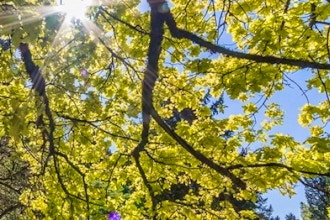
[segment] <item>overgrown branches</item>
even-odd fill
[[[55,123],[50,109],[49,102],[46,92],[45,81],[42,75],[40,68],[36,65],[32,59],[32,55],[29,49],[28,44],[21,43],[19,48],[21,52],[22,57],[27,73],[28,73],[33,84],[32,88],[42,97],[42,100],[45,107],[45,113],[48,119],[49,126],[49,130],[46,129],[42,114],[39,116],[37,122],[37,126],[42,126],[42,132],[47,136],[47,140],[49,143],[49,150],[43,169],[43,173],[44,173],[48,163],[50,157],[53,157],[54,163],[55,168],[58,179],[63,191],[69,196],[73,197],[77,199],[85,201],[87,210],[89,210],[90,200],[89,202],[88,188],[85,179],[85,175],[71,162],[67,156],[55,150],[54,137]],[[78,196],[76,196],[69,192],[64,183],[60,174],[60,170],[56,155],[62,157],[81,177],[84,185],[84,189],[85,199],[83,199]]]
[[[55,129],[55,125],[49,105],[49,101],[47,96],[46,93],[45,81],[40,69],[34,62],[32,59],[32,55],[29,48],[28,44],[24,43],[21,43],[19,47],[21,54],[25,67],[26,70],[29,75],[31,80],[32,80],[32,87],[38,94],[42,99],[43,103],[45,107],[45,112],[49,122],[49,132],[47,129],[43,128],[43,132],[47,135],[49,143],[49,147],[48,158],[47,156],[45,167],[46,167],[48,161],[50,156],[54,155],[55,149],[54,142],[54,138],[53,134]],[[44,124],[43,117],[42,113],[39,117],[38,115],[37,126],[45,125]]]
[[[185,38],[199,45],[208,49],[213,52],[217,52],[221,54],[237,58],[250,60],[254,61],[258,63],[279,64],[294,66],[302,68],[306,68],[325,69],[330,70],[330,64],[326,64],[301,60],[286,58],[281,58],[273,56],[263,56],[259,55],[240,52],[231,50],[221,46],[213,44],[207,41],[188,31],[177,28],[177,27],[173,19],[165,20],[170,29],[172,36],[178,38]]]
[[[141,141],[134,150],[132,154],[134,158],[140,174],[144,183],[148,190],[152,200],[152,204],[153,210],[156,206],[156,202],[154,194],[151,186],[148,181],[144,171],[140,163],[140,153],[144,148],[148,141],[148,137],[150,126],[150,118],[152,106],[153,88],[154,90],[155,83],[158,77],[158,63],[161,51],[161,46],[163,38],[164,31],[165,15],[158,12],[157,7],[151,7],[151,29],[149,46],[148,55],[147,67],[144,76],[142,87],[142,107],[143,129],[141,135]]]
[[[229,178],[235,186],[242,189],[246,189],[246,184],[241,179],[237,177],[227,169],[217,164],[213,161],[200,152],[195,150],[195,149],[182,138],[171,129],[162,119],[157,112],[153,109],[151,113],[153,118],[154,118],[158,125],[163,128],[165,132],[169,135],[195,158],[212,169],[216,171],[220,174]]]
[[[151,30],[149,47],[147,68],[145,74],[142,87],[142,106],[143,128],[141,136],[141,141],[132,153],[138,165],[139,163],[139,153],[143,150],[147,143],[150,124],[150,116],[152,115],[158,124],[178,143],[193,156],[198,160],[216,171],[220,174],[229,178],[236,187],[242,189],[246,189],[246,184],[240,179],[226,169],[215,163],[204,155],[196,150],[177,134],[165,123],[154,109],[152,102],[153,91],[155,83],[158,77],[158,64],[164,32],[163,26],[165,22],[172,27],[176,27],[174,19],[170,11],[164,12],[160,12],[158,7],[151,5]],[[146,178],[143,179],[151,194],[152,195],[151,189],[148,184]],[[177,37],[177,30],[171,28],[171,33]],[[140,171],[143,168],[139,169],[142,176],[143,172]]]
[[[193,42],[201,46],[206,48],[214,53],[219,53],[228,56],[237,58],[250,60],[258,63],[279,64],[294,66],[302,68],[308,68],[323,69],[330,70],[330,64],[326,63],[322,63],[310,61],[295,59],[278,57],[274,56],[265,56],[254,54],[240,52],[231,50],[222,46],[214,44],[186,30],[178,28],[174,20],[172,14],[171,16],[167,16],[166,23],[168,26],[172,36],[176,38],[180,39],[184,38]],[[118,18],[114,14],[107,13],[107,15],[119,22],[120,22],[132,29],[141,33],[145,34],[146,33],[133,26],[129,24],[129,23]]]

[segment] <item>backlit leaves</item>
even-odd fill
[[[307,79],[300,79],[302,66],[262,63],[252,59],[242,59],[226,54],[218,54],[186,39],[175,39],[166,27],[159,65],[159,76],[153,92],[153,105],[166,124],[194,149],[216,164],[243,180],[247,184],[247,189],[239,189],[231,180],[188,152],[153,120],[150,125],[149,140],[139,159],[147,184],[131,153],[139,142],[142,128],[141,109],[141,83],[146,65],[150,27],[149,11],[141,12],[138,8],[139,1],[122,1],[117,4],[90,8],[89,17],[97,26],[90,29],[82,24],[70,25],[62,29],[63,15],[55,14],[43,18],[31,8],[21,8],[21,6],[44,5],[46,1],[6,1],[22,11],[4,11],[1,7],[1,15],[9,15],[0,19],[1,41],[11,39],[10,48],[0,47],[0,137],[9,137],[11,149],[28,165],[28,183],[20,193],[19,203],[25,207],[24,217],[29,219],[46,218],[71,219],[106,219],[108,213],[117,211],[123,219],[177,218],[198,219],[219,219],[228,217],[247,219],[257,217],[252,209],[244,209],[236,203],[247,201],[255,202],[258,194],[277,187],[284,194],[293,195],[295,185],[299,180],[320,174],[326,175],[329,165],[329,137],[328,133],[329,111],[329,71],[305,68]],[[189,31],[212,43],[245,53],[323,63],[328,63],[329,55],[329,3],[325,1],[292,1],[284,2],[275,0],[261,1],[189,1],[175,0],[171,10],[179,28]],[[39,115],[46,113],[41,97],[37,96],[20,60],[15,51],[21,42],[29,43],[34,60],[41,68],[46,81],[50,108],[54,118],[54,143],[57,153],[48,159],[50,122],[46,117],[42,125],[36,123]],[[299,106],[294,105],[291,97],[277,97],[280,91],[293,91],[299,94]],[[302,138],[293,126],[305,127],[309,136]],[[311,3],[315,3],[316,24],[311,24]],[[28,17],[39,18],[32,22],[23,21]],[[289,113],[292,109],[297,110],[293,115]]]

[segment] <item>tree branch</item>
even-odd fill
[[[32,80],[33,86],[32,88],[41,96],[43,100],[43,104],[45,105],[45,112],[49,122],[49,131],[48,131],[44,128],[43,127],[43,132],[48,136],[49,146],[49,150],[48,155],[45,162],[44,169],[46,168],[49,160],[50,156],[54,155],[55,151],[54,138],[53,134],[55,129],[55,124],[49,105],[49,101],[46,93],[45,80],[43,76],[42,75],[40,68],[33,62],[32,57],[28,44],[24,43],[21,43],[19,47],[25,67],[27,72]],[[43,120],[42,115],[40,115],[37,121],[37,125],[41,125],[44,124]]]
[[[142,88],[142,106],[143,128],[141,136],[141,140],[137,147],[133,150],[132,154],[143,178],[146,185],[146,177],[143,176],[139,167],[139,153],[143,150],[147,143],[150,123],[150,116],[151,114],[158,124],[175,140],[185,149],[198,160],[205,164],[216,171],[220,174],[229,178],[235,186],[242,189],[246,189],[246,184],[240,179],[226,169],[215,163],[203,154],[197,151],[165,124],[165,123],[154,109],[152,102],[153,89],[158,76],[158,64],[164,32],[163,26],[165,21],[170,28],[171,34],[178,37],[178,31],[175,27],[175,22],[170,12],[164,13],[159,12],[159,8],[151,5],[151,30],[149,47],[147,68],[144,76]]]
[[[212,169],[216,171],[220,174],[230,179],[235,186],[242,189],[246,189],[246,183],[237,177],[226,168],[222,167],[214,162],[203,154],[201,152],[197,151],[183,139],[170,128],[162,119],[156,111],[156,110],[152,109],[151,114],[152,116],[160,127],[162,127],[164,131],[168,134],[178,143],[193,156],[198,160]]]
[[[258,168],[269,167],[273,167],[282,168],[287,170],[291,172],[297,172],[310,175],[326,176],[329,177],[330,175],[327,171],[327,173],[320,173],[308,171],[301,170],[297,170],[289,166],[283,164],[277,163],[259,163],[255,164],[250,164],[246,165],[238,164],[227,167],[228,170],[232,170],[246,168]]]
[[[323,69],[330,70],[330,64],[325,63],[321,63],[295,59],[275,57],[276,56],[265,56],[254,54],[250,54],[231,50],[221,46],[211,43],[188,31],[181,29],[177,28],[176,23],[171,13],[168,14],[166,21],[167,24],[173,37],[181,39],[181,38],[185,38],[197,44],[210,50],[210,51],[215,52],[229,56],[244,59],[251,60],[258,63],[281,64],[300,67],[301,68],[308,68]],[[146,34],[146,32],[141,30],[136,27],[129,24],[129,23],[122,20],[102,9],[101,10],[114,19],[124,24],[132,29],[141,33]],[[318,21],[318,22],[327,25],[330,23],[325,22]]]
[[[158,63],[160,55],[161,49],[161,44],[163,39],[165,18],[164,14],[158,12],[157,8],[151,7],[151,29],[149,46],[147,67],[144,76],[142,88],[142,107],[143,129],[141,135],[141,141],[138,145],[133,152],[134,157],[138,157],[141,150],[143,150],[148,141],[148,136],[150,125],[150,115],[152,107],[153,90],[155,85],[155,83],[158,77]]]
[[[326,64],[301,60],[286,58],[281,58],[273,56],[264,56],[253,54],[244,53],[236,51],[233,51],[224,47],[217,45],[207,41],[188,31],[181,29],[177,28],[176,23],[174,19],[172,13],[171,15],[170,11],[166,17],[166,23],[168,26],[173,37],[179,38],[185,38],[193,42],[214,52],[218,52],[218,53],[237,58],[251,60],[258,63],[279,64],[283,64],[292,66],[296,66],[302,68],[306,68],[325,69],[330,70],[330,64]]]

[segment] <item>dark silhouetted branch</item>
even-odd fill
[[[330,177],[330,173],[329,172],[325,173],[311,172],[313,171],[298,170],[292,167],[288,166],[284,164],[278,163],[258,163],[254,164],[248,164],[244,165],[242,164],[238,164],[227,167],[228,170],[242,169],[247,168],[263,168],[267,167],[280,168],[285,169],[293,173],[294,172],[310,175],[325,176]]]
[[[306,68],[325,69],[330,70],[330,64],[326,63],[313,62],[304,60],[293,59],[289,58],[282,58],[274,56],[265,56],[254,54],[245,53],[231,50],[221,46],[217,45],[205,40],[198,36],[188,31],[178,28],[174,19],[170,12],[163,15],[166,19],[166,23],[168,26],[172,36],[179,39],[184,38],[189,40],[197,44],[210,50],[210,51],[237,58],[245,59],[253,61],[258,63],[279,64],[294,66],[302,68]],[[145,34],[145,32],[138,29],[137,28],[109,13],[106,14],[119,22],[124,24],[132,29],[141,33]],[[317,21],[318,23],[326,25],[330,24],[327,22]]]
[[[148,55],[147,67],[144,76],[142,87],[142,107],[143,129],[141,135],[141,141],[138,145],[133,152],[134,157],[139,157],[139,152],[144,148],[148,141],[148,136],[150,125],[150,117],[152,106],[153,91],[156,81],[158,77],[158,63],[160,55],[164,31],[164,25],[166,18],[167,14],[159,13],[156,7],[151,7],[151,29],[149,46]]]
[[[200,152],[195,150],[195,149],[177,134],[166,124],[155,110],[152,110],[151,114],[159,126],[163,128],[166,133],[168,134],[178,143],[193,156],[198,160],[212,169],[216,171],[220,174],[230,179],[234,185],[242,189],[246,189],[246,184],[227,169],[217,164]]]
[[[54,138],[53,134],[55,129],[55,123],[53,119],[51,111],[49,106],[49,102],[48,98],[46,94],[45,81],[42,75],[40,68],[33,62],[32,55],[29,48],[28,44],[24,43],[21,43],[19,47],[21,54],[25,67],[25,68],[31,79],[33,84],[33,88],[43,99],[43,103],[45,106],[45,112],[49,122],[49,131],[47,131],[44,127],[43,129],[43,133],[47,135],[49,143],[49,150],[48,155],[45,162],[44,169],[45,169],[49,160],[50,156],[54,155],[55,151]],[[44,124],[43,119],[43,115],[38,116],[37,124],[38,126]]]

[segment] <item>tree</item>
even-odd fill
[[[290,213],[291,214],[286,215],[285,218],[287,220],[298,220],[298,219],[294,214]]]
[[[307,184],[306,183],[305,191],[307,202],[307,204],[303,204],[303,219],[329,219],[328,215],[329,216],[327,208],[328,208],[330,204],[329,183],[329,178],[327,177],[319,177],[315,178],[306,180]]]
[[[267,199],[265,199],[260,196],[259,195],[257,202],[254,207],[254,209],[256,212],[258,216],[258,219],[271,220],[276,220],[280,218],[278,216],[274,217],[272,217],[273,211],[273,209],[271,205],[266,206]]]
[[[270,189],[278,189],[285,194],[293,194],[295,184],[316,176],[329,176],[329,138],[326,134],[329,118],[329,68],[329,2],[320,0],[295,2],[271,0],[263,1],[194,1],[172,0],[173,6],[170,10],[164,0],[148,0],[149,8],[144,12],[138,9],[140,0],[121,1],[115,4],[101,1],[102,5],[91,5],[87,12],[88,19],[69,18],[62,13],[54,0],[1,1],[0,38],[0,137],[8,137],[8,145],[21,159],[20,166],[27,165],[27,182],[17,195],[23,218],[30,219],[48,218],[57,219],[103,219],[110,213],[118,213],[125,219],[225,219],[229,216],[234,219],[257,219],[259,214],[246,203],[255,204],[259,195]],[[286,110],[291,108],[291,100],[282,104],[275,96],[287,91],[300,92],[302,103],[300,110],[296,115],[302,129],[306,129],[309,134],[304,140],[284,131]],[[221,99],[234,100],[241,104],[238,110],[221,104]],[[308,74],[306,83],[292,77]],[[310,98],[319,91],[317,103]],[[171,124],[176,113],[182,118]],[[202,103],[207,93],[210,103]],[[229,49],[224,46],[226,41],[232,43]],[[6,214],[2,206],[0,215]],[[17,48],[22,55],[19,60]],[[9,157],[10,162],[16,159]]]
[[[306,204],[302,203],[301,204],[301,216],[303,220],[312,220],[311,213],[309,210],[308,206]]]
[[[0,140],[0,219],[4,218],[13,219],[17,219],[20,213],[24,212],[24,205],[20,203],[19,198],[23,190],[26,190],[29,186],[27,180],[29,176],[28,169],[28,164],[24,163],[15,152],[14,148],[9,145],[9,137],[2,137]]]

